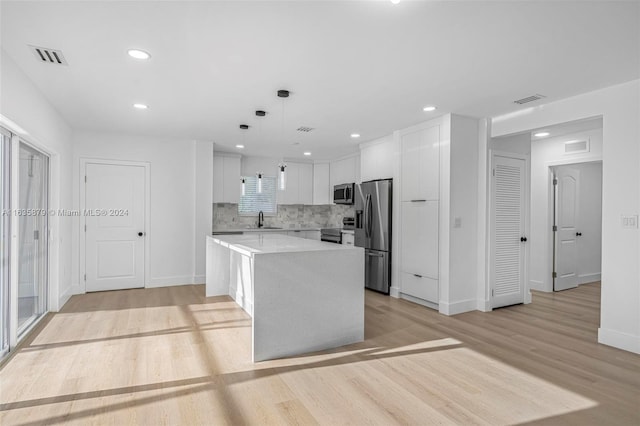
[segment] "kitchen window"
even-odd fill
[[[276,192],[276,184],[277,179],[274,177],[262,176],[262,192],[258,194],[257,189],[258,180],[257,176],[244,177],[245,185],[244,195],[240,196],[240,201],[238,205],[238,213],[242,216],[255,216],[261,211],[266,215],[274,215],[277,213]]]

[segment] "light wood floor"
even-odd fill
[[[449,317],[411,303],[366,291],[366,342],[316,354],[254,364],[250,360],[250,318],[227,297],[205,298],[203,285],[96,293],[73,297],[60,314],[50,315],[42,328],[0,371],[0,425],[81,424],[186,424],[303,424],[383,424],[509,424],[640,425],[640,356],[595,343],[599,317],[599,282],[556,294],[535,293],[532,305],[502,308],[491,313],[475,312]]]

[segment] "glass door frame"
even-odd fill
[[[28,335],[31,330],[37,326],[50,310],[51,298],[50,260],[51,256],[50,234],[51,224],[47,213],[45,217],[46,226],[42,233],[42,239],[46,252],[46,259],[44,263],[42,275],[44,288],[40,289],[39,293],[42,297],[42,313],[38,314],[23,327],[18,330],[18,297],[19,279],[18,274],[20,265],[19,252],[19,216],[15,213],[19,205],[20,188],[19,173],[19,159],[20,143],[40,153],[47,159],[47,166],[44,174],[46,195],[44,199],[47,210],[51,204],[51,184],[52,154],[39,146],[30,142],[27,138],[18,135],[9,128],[2,126],[2,130],[5,135],[9,133],[10,141],[6,150],[9,157],[9,170],[5,177],[10,177],[6,186],[8,193],[8,206],[2,206],[6,209],[10,209],[7,232],[9,263],[8,275],[9,281],[8,289],[3,289],[8,299],[6,304],[8,308],[5,319],[8,320],[8,346],[4,351],[0,346],[0,362],[7,358],[15,349],[19,342]]]
[[[3,211],[0,217],[2,224],[0,228],[0,245],[2,245],[3,257],[2,261],[5,267],[0,273],[3,275],[0,278],[0,319],[0,359],[8,353],[10,348],[11,324],[10,318],[11,276],[11,188],[12,157],[11,155],[12,137],[12,133],[3,127],[0,127],[0,136],[6,138],[4,143],[0,144],[0,159],[1,169],[0,183],[1,187],[0,198],[0,202]]]

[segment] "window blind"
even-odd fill
[[[260,210],[266,215],[274,215],[277,213],[276,194],[276,177],[262,177],[262,193],[257,193],[257,176],[243,177],[245,178],[245,195],[240,197],[240,201],[238,207],[239,215],[257,215]]]

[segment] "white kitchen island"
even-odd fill
[[[336,244],[281,235],[266,234],[258,235],[207,235],[206,258],[206,297],[229,295],[252,317],[252,345],[254,362],[328,349],[364,340],[364,248]]]

